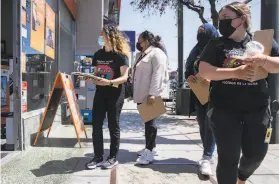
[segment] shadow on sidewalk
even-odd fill
[[[68,148],[72,148],[77,147],[79,150],[79,146],[76,138],[58,138],[52,137],[46,138],[48,137],[43,137],[39,139],[36,145],[31,145],[34,147],[55,147]],[[200,139],[196,139],[190,140],[189,139],[181,140],[166,138],[168,136],[173,136],[171,135],[167,135],[163,137],[161,136],[157,136],[156,144],[160,145],[161,144],[167,144],[171,145],[180,144],[188,145],[195,144],[200,144],[201,140]],[[144,144],[145,140],[143,135],[141,139],[122,138],[120,141],[121,144]],[[82,148],[92,147],[92,138],[80,138],[80,140],[82,144]],[[110,139],[104,139],[104,143],[110,143]]]
[[[86,169],[85,165],[92,159],[93,155],[94,154],[85,154],[85,156],[83,157],[73,157],[68,159],[62,160],[55,160],[49,161],[40,166],[40,168],[32,170],[31,171],[36,177],[40,177],[57,174],[59,175],[64,174],[70,174],[86,170]],[[124,164],[129,162],[133,162],[137,159],[136,153],[131,152],[127,150],[120,149],[119,152],[117,159],[120,163],[120,164]],[[106,156],[110,155],[109,154],[109,150],[105,148],[104,153],[104,160],[106,159]]]
[[[199,178],[200,180],[205,181],[209,180],[210,178],[207,176],[201,174],[197,165],[196,161],[191,160],[183,158],[172,158],[164,160],[156,161],[152,164],[148,165],[141,165],[135,164],[135,166],[144,169],[151,169],[154,171],[159,172],[165,174],[174,174],[189,173],[196,174]]]
[[[37,145],[34,145],[32,144],[32,147],[55,147],[68,148],[72,148],[77,147],[79,150],[79,146],[78,143],[77,138],[62,138],[48,137],[50,138],[44,137],[40,137],[42,138],[39,138],[36,144]],[[80,138],[80,140],[82,144],[82,148],[87,147],[84,143],[91,143],[92,141],[92,139],[90,138]],[[93,145],[89,146],[92,147],[92,146]],[[32,140],[30,141],[32,142]]]

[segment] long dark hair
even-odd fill
[[[148,40],[150,44],[151,45],[162,50],[166,55],[167,53],[167,52],[164,45],[163,45],[161,41],[161,37],[157,35],[158,36],[154,36],[154,34],[146,30],[147,31],[145,31],[140,34],[141,36],[144,40]]]

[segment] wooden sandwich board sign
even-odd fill
[[[75,130],[78,142],[81,148],[80,138],[79,137],[83,130],[87,139],[87,134],[84,125],[77,100],[76,95],[71,77],[70,75],[64,74],[60,72],[57,75],[54,83],[52,89],[47,105],[42,118],[41,121],[40,126],[35,139],[34,144],[35,146],[41,132],[48,130],[48,132],[47,137],[48,137],[51,130],[52,125],[54,121],[55,116],[63,94],[64,93],[68,102],[69,108],[71,113],[71,117]]]

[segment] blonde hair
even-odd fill
[[[248,31],[252,30],[251,29],[251,12],[249,6],[247,4],[239,2],[233,2],[229,4],[224,6],[220,11],[220,13],[223,9],[227,8],[234,12],[239,16],[246,16],[246,20],[244,24],[245,29]]]
[[[122,33],[122,32],[118,30],[115,26],[106,25],[105,27],[104,25],[102,32],[103,30],[104,35],[102,36],[106,36],[107,40],[112,48],[113,51],[116,52],[121,53],[121,54],[126,56],[129,57],[130,53],[130,46],[127,39],[125,37]]]

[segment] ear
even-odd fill
[[[246,22],[248,18],[247,15],[242,15],[241,18],[243,21],[244,22]]]

